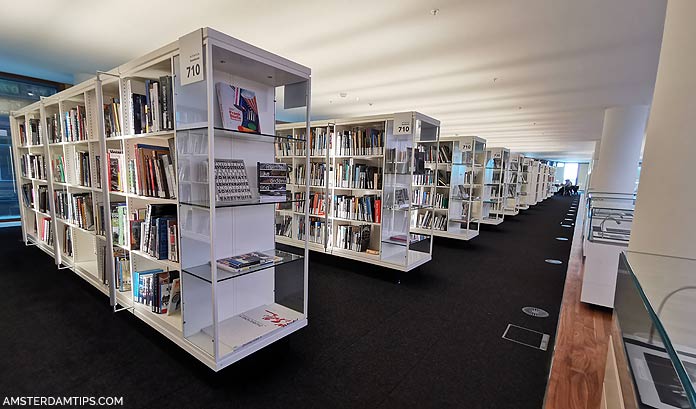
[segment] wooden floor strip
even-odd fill
[[[584,195],[578,207],[578,218],[576,222],[567,273],[552,366],[545,399],[545,409],[600,409],[602,389],[612,316],[611,310],[592,306],[580,302],[584,266],[582,254],[582,210],[584,206]]]

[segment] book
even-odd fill
[[[258,191],[260,195],[283,196],[286,194],[286,184],[288,177],[288,165],[284,163],[267,163],[257,162]]]
[[[110,148],[107,152],[107,158],[109,165],[109,187],[111,191],[118,191],[122,192],[125,190],[124,181],[122,180],[121,173],[125,166],[125,157],[121,149]]]
[[[216,194],[215,195],[215,201],[228,202],[246,200],[252,199],[252,197],[244,161],[240,159],[217,159],[216,157],[214,168]]]
[[[261,133],[260,124],[259,111],[256,96],[254,91],[245,89],[223,82],[216,83],[216,90],[221,117],[222,126],[226,129],[244,132]]]
[[[174,278],[171,284],[171,288],[169,292],[169,301],[166,313],[168,315],[172,315],[177,312],[181,310],[181,293],[180,278]]]

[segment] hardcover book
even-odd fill
[[[258,108],[255,92],[225,83],[221,82],[216,84],[216,88],[221,115],[222,125],[225,129],[234,130],[244,132],[261,133]]]

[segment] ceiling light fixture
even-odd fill
[[[430,11],[431,15],[435,16],[439,13],[439,9],[437,8],[435,8]]]
[[[347,92],[342,92],[338,94],[340,95],[339,96],[342,98],[348,97],[346,96],[348,95]]]

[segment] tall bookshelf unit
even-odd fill
[[[511,153],[509,164],[505,173],[505,196],[503,213],[508,216],[514,216],[519,214],[520,206],[521,184],[520,178],[521,168],[521,164],[525,155],[517,153]]]
[[[277,90],[284,86],[286,107],[300,109],[309,119],[310,69],[206,27],[152,52],[11,114],[11,122],[18,183],[28,185],[21,208],[23,240],[53,256],[58,267],[70,269],[108,296],[114,311],[130,312],[215,371],[221,369],[307,325],[308,248],[306,239],[294,253],[282,251],[275,242],[274,208],[286,202],[295,205],[308,217],[308,205],[287,195],[263,196],[257,180],[257,163],[275,163],[275,147],[280,143],[303,144],[304,140],[275,137],[275,103]],[[241,93],[236,103],[255,107],[243,114],[256,128],[225,128],[216,91],[218,84],[234,84]],[[240,269],[221,269],[216,260],[257,251],[256,258]],[[45,157],[45,172],[22,171],[22,163],[38,161],[31,154]],[[146,107],[137,104],[141,86],[151,86]],[[235,183],[226,183],[229,163],[235,164]],[[141,129],[142,113],[147,112],[146,128]],[[44,188],[49,192],[41,200],[41,212],[38,196]],[[139,174],[133,165],[150,169]],[[161,189],[142,190],[151,183]],[[140,214],[147,214],[143,224],[137,220]],[[168,294],[169,304],[159,301]],[[144,152],[161,152],[141,157]],[[238,176],[245,170],[245,182]]]
[[[486,161],[485,166],[483,206],[490,208],[488,217],[482,219],[482,224],[497,225],[503,222],[505,214],[505,207],[507,196],[507,190],[508,182],[506,177],[510,164],[510,151],[506,148],[488,148],[486,151]]]
[[[297,176],[301,165],[292,151],[276,148],[276,159],[289,165],[288,184],[293,196],[303,189],[310,189],[309,230],[299,228],[305,217],[287,206],[276,207],[276,241],[296,247],[302,238],[308,237],[310,250],[316,251],[403,271],[409,271],[429,261],[432,253],[432,232],[438,203],[435,199],[434,177],[438,164],[439,122],[415,111],[395,114],[312,122],[309,130],[310,138],[303,138],[307,130],[295,123],[278,125],[276,134],[283,137],[307,139],[310,152],[310,177],[305,180]]]
[[[533,165],[534,159],[520,155],[521,170],[520,175],[521,190],[520,197],[520,204],[519,209],[524,210],[528,209],[531,205],[535,204],[535,189],[536,185],[533,181]]]

